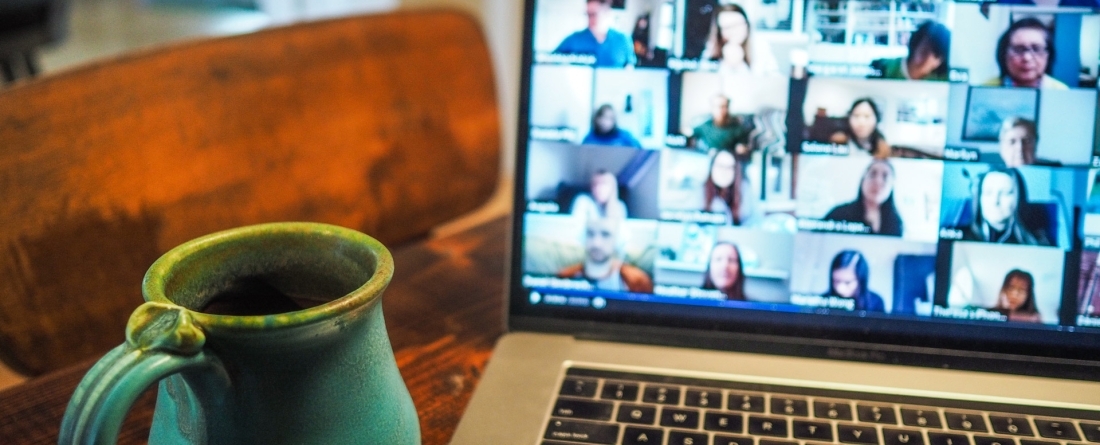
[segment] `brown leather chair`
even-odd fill
[[[197,41],[130,55],[28,82],[0,93],[0,359],[18,372],[34,375],[96,356],[121,342],[127,316],[141,301],[140,282],[146,269],[161,253],[193,237],[236,226],[282,220],[322,221],[362,230],[391,246],[425,236],[435,226],[470,211],[486,201],[497,184],[499,165],[499,121],[489,54],[478,26],[467,16],[444,12],[406,12],[309,23],[233,37]]]

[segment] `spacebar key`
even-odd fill
[[[552,419],[549,424],[546,432],[544,436],[545,439],[564,440],[587,443],[600,444],[613,444],[617,441],[619,433],[619,425],[588,422]]]

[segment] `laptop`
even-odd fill
[[[1009,2],[864,0],[527,0],[524,25],[514,210],[506,317],[507,326],[453,438],[454,444],[1049,445],[1100,443],[1100,210],[1097,77],[1100,72],[1100,6],[1093,0],[1025,0]]]

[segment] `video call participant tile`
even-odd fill
[[[656,221],[600,217],[577,218],[571,215],[527,214],[525,218],[526,231],[523,241],[523,286],[532,288],[652,294],[655,252]]]
[[[817,231],[897,237],[912,241],[935,242],[938,234],[943,163],[939,161],[890,158],[886,159],[804,155],[799,158],[798,169],[796,214],[800,231]]]
[[[788,233],[763,231],[757,229],[686,223],[660,222],[657,234],[658,257],[655,262],[654,280],[656,284],[655,294],[676,297],[771,303],[788,303],[794,235]]]
[[[790,198],[788,194],[770,187],[762,190],[760,185],[763,181],[758,164],[753,164],[724,150],[719,150],[709,153],[691,149],[667,149],[662,151],[661,158],[658,204],[661,220],[690,222],[743,227],[753,227],[768,231],[780,231],[793,232],[795,228],[794,219],[790,214]],[[790,174],[783,175],[790,181]],[[774,179],[770,184],[775,185]]]
[[[795,250],[791,268],[799,272],[791,278],[791,304],[842,310],[915,315],[928,315],[931,310],[934,289],[936,244],[866,236],[800,232],[795,237]]]
[[[709,71],[725,75],[787,76],[792,66],[792,51],[805,52],[808,41],[807,36],[790,32],[801,18],[794,10],[802,7],[801,2],[789,0],[770,2],[749,1],[721,2],[714,0],[688,0],[681,2],[672,3],[673,8],[684,6],[684,21],[678,23],[673,32],[675,43],[672,48],[668,62],[670,68],[676,70]]]
[[[1082,248],[1080,254],[1078,282],[1077,284],[1076,317],[1075,323],[1080,326],[1100,328],[1100,213],[1090,213],[1083,216],[1082,241]]]
[[[855,1],[807,3],[805,31],[815,39],[810,45],[810,72],[817,76],[867,77],[930,81],[947,81],[952,78],[949,63],[952,42],[958,39],[950,18],[952,5],[948,2],[902,1],[892,3],[892,14],[898,15],[897,27],[864,26],[874,21],[870,16],[879,17],[883,12],[878,4]]]
[[[791,128],[788,134],[806,134],[801,146],[801,153],[883,157],[900,156],[941,158],[946,139],[946,124],[949,89],[949,83],[894,80],[881,80],[811,77],[806,88],[805,97],[799,98],[792,94],[792,108],[800,114],[793,119],[805,128]]]
[[[582,219],[591,215],[643,219],[656,219],[659,215],[656,202],[661,152],[617,147],[576,146],[566,143],[532,141],[528,155],[528,166],[526,194],[528,212],[570,214]]]
[[[600,69],[578,66],[536,65],[532,72],[532,94],[530,114],[531,138],[535,140],[557,141],[585,145],[656,149],[663,147],[667,133],[668,71],[661,69],[636,69],[632,70]]]
[[[1018,167],[1026,165],[1055,166],[1090,166],[1096,143],[1095,135],[1097,118],[1097,90],[1053,90],[976,86],[958,83],[951,85],[947,125],[946,160],[977,161],[1007,167]]]
[[[936,306],[933,316],[982,321],[998,321],[1024,323],[1058,324],[1062,295],[1064,258],[1065,254],[1061,249],[1034,246],[1000,245],[964,241],[951,243],[951,269],[945,307]]]
[[[1095,89],[1100,51],[1095,32],[1082,32],[1100,26],[1100,17],[1094,9],[1062,7],[1053,10],[1029,5],[957,2],[954,6],[954,22],[959,25],[954,31],[950,54],[950,66],[964,73],[969,82],[974,85],[1037,88],[1043,90],[1061,90],[1078,88]]]
[[[945,163],[943,178],[943,193],[940,216],[941,239],[986,242],[996,244],[1010,244],[1058,247],[1064,250],[1072,250],[1075,230],[1074,213],[1086,202],[1085,193],[1087,188],[1088,172],[1082,169],[1035,167],[1007,168],[978,163]]]

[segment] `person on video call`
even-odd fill
[[[592,283],[596,289],[611,291],[626,291],[638,293],[653,293],[653,281],[645,271],[624,262],[619,253],[619,238],[621,234],[622,219],[611,217],[606,218],[590,218],[586,221],[584,242],[585,256],[584,262],[563,268],[557,275],[561,278],[577,278],[584,279]]]
[[[854,299],[854,310],[860,311],[885,312],[885,307],[882,297],[868,289],[869,273],[868,263],[860,252],[852,250],[843,250],[836,255],[832,261],[830,269],[830,286],[826,297],[834,297]]]
[[[742,167],[731,153],[723,150],[715,152],[711,159],[708,177],[704,184],[704,207],[702,211],[723,214],[726,218],[725,223],[739,226],[756,224],[755,202],[752,198],[748,181],[744,175]]]
[[[895,206],[893,194],[895,181],[895,172],[892,166],[887,160],[877,159],[870,164],[862,176],[860,187],[855,200],[835,207],[827,213],[823,219],[850,222],[864,223],[874,234],[896,236],[901,236],[903,232],[903,224]]]
[[[641,148],[640,142],[629,132],[618,127],[616,113],[613,107],[609,104],[604,104],[597,108],[592,117],[590,131],[582,141],[582,144],[591,145],[598,145],[621,146],[637,148]]]
[[[628,217],[626,205],[619,197],[618,181],[615,175],[605,170],[599,169],[591,176],[589,193],[580,193],[574,199],[571,205],[570,214],[587,219],[609,217],[624,219]]]
[[[1068,89],[1066,85],[1049,75],[1055,60],[1055,50],[1052,33],[1039,19],[1028,17],[1012,23],[998,41],[996,57],[1000,72],[999,76],[989,80],[982,85],[989,86],[1022,87],[1048,89]]]
[[[973,220],[969,226],[961,228],[964,240],[979,241],[994,243],[1050,246],[1052,244],[1043,231],[1028,226],[1028,221],[1022,218],[1022,212],[1028,208],[1026,187],[1019,172],[1014,169],[996,169],[986,173],[979,178],[974,200],[975,208]]]
[[[1013,168],[1036,163],[1036,146],[1038,137],[1035,124],[1033,121],[1020,117],[1010,117],[1003,121],[999,135],[999,154],[1006,167]]]
[[[944,25],[934,21],[926,21],[913,32],[909,40],[907,57],[890,59],[877,59],[870,64],[880,72],[877,77],[890,79],[928,80],[943,81],[948,80],[948,67],[951,33]]]
[[[704,277],[703,288],[718,290],[724,294],[728,300],[745,301],[744,287],[745,279],[740,252],[736,245],[728,242],[717,242],[712,249]]]
[[[588,55],[595,56],[595,66],[614,67],[621,67],[635,64],[637,60],[635,55],[631,38],[620,32],[610,28],[613,18],[611,0],[586,0],[586,13],[589,27],[575,32],[564,39],[554,51],[554,53]]]
[[[1009,321],[1020,322],[1031,322],[1036,323],[1041,322],[1041,317],[1035,306],[1034,279],[1030,273],[1017,269],[1013,269],[1006,274],[998,298],[998,304],[992,309],[1007,316]]]
[[[885,158],[891,156],[891,148],[878,128],[881,118],[878,106],[869,98],[860,98],[855,101],[847,114],[844,129],[833,134],[830,138],[830,142],[849,146],[849,155],[870,155],[877,158]]]
[[[755,42],[751,37],[751,25],[744,9],[736,4],[724,4],[719,5],[711,23],[711,28],[703,54],[707,59],[719,62],[719,72],[725,74],[753,73],[758,74],[779,74],[778,64],[765,42]]]
[[[730,99],[722,95],[715,95],[711,100],[711,115],[709,119],[693,129],[689,142],[691,146],[709,151],[718,150],[730,151],[740,158],[745,158],[750,154],[749,139],[754,127],[750,119],[734,116],[729,113]]]

